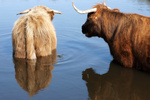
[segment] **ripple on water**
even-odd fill
[[[12,45],[11,32],[8,32],[8,29],[3,29],[5,30],[0,30],[1,31],[0,36],[1,40],[0,38],[0,54],[6,56],[10,56],[12,52]]]
[[[58,56],[60,51],[62,53],[59,55],[63,55],[61,57],[57,59],[57,64],[63,66],[63,70],[65,67],[66,69],[70,68],[71,69],[76,67],[76,68],[84,66],[87,67],[102,67],[98,65],[102,65],[105,70],[106,68],[105,73],[107,69],[108,71],[109,63],[112,59],[110,56],[109,50],[107,44],[103,41],[105,40],[96,37],[90,38],[85,37],[77,28],[70,27],[69,26],[67,31],[66,32],[65,28],[59,29],[57,33],[58,41],[58,49],[57,47],[58,54]],[[62,34],[58,32],[61,31],[61,32],[65,31],[65,32],[62,36]],[[108,67],[105,67],[106,66]]]

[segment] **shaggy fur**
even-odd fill
[[[51,21],[52,21],[53,17],[54,17],[54,13],[53,11],[49,12],[50,9],[46,7],[42,6],[37,6],[33,8],[32,8],[30,12],[25,15],[22,16],[15,22],[12,34],[13,52],[14,57],[19,58],[36,59],[38,55],[39,56],[46,56],[51,54],[52,50],[56,49],[57,43],[56,35],[54,27]]]
[[[131,68],[134,67],[138,69],[143,70],[150,71],[150,17],[143,16],[138,14],[128,13],[122,13],[116,10],[111,10],[106,7],[104,6],[106,5],[99,4],[93,7],[96,8],[97,8],[97,12],[93,13],[89,13],[88,16],[87,20],[83,26],[82,27],[82,32],[88,37],[96,36],[101,37],[108,43],[110,50],[111,53],[114,59],[124,66],[127,67]]]

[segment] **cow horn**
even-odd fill
[[[103,5],[106,5],[105,0],[104,0]]]
[[[109,7],[107,8],[111,10],[111,8]]]
[[[22,14],[28,13],[28,12],[32,10],[30,9],[23,11],[17,14],[17,15]]]
[[[62,12],[55,10],[51,10],[56,14],[62,14]]]
[[[82,11],[76,8],[73,2],[72,3],[72,4],[74,8],[78,13],[82,14],[86,14],[92,12],[96,12],[97,10],[97,8],[93,8],[86,10],[82,10]]]
[[[107,6],[106,5],[105,0],[104,0],[103,5]],[[112,8],[108,7],[106,8],[110,9]]]

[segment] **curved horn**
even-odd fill
[[[92,12],[96,12],[97,10],[97,8],[93,8],[86,10],[84,10],[82,11],[76,8],[73,2],[72,3],[73,7],[78,13],[82,14],[86,14]]]
[[[17,15],[22,14],[28,13],[28,12],[32,10],[30,9],[23,11],[17,14]]]

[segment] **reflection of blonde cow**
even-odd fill
[[[57,40],[55,30],[51,21],[52,21],[55,13],[60,14],[61,14],[61,12],[54,10],[48,8],[43,6],[36,6],[36,7],[24,11],[18,14],[22,14],[27,13],[27,14],[22,16],[15,22],[12,34],[13,50],[13,54],[15,58],[23,58],[32,59],[36,59],[37,56],[46,56],[51,54],[52,50],[56,49],[57,44]]]
[[[38,93],[39,92],[41,91],[39,90],[43,90],[47,87],[48,87],[52,79],[52,72],[54,69],[53,65],[57,63],[55,61],[57,57],[57,50],[53,50],[51,55],[46,56],[42,57],[38,57],[37,60],[32,60],[20,59],[14,58],[13,61],[14,61],[15,73],[16,73],[15,76],[17,82],[23,90],[27,91],[29,96],[31,97]]]

